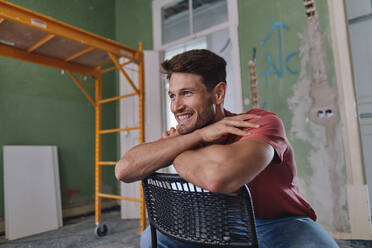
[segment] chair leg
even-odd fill
[[[150,224],[151,234],[152,244],[152,248],[157,248],[157,241],[156,228],[154,227]]]

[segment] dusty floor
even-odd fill
[[[102,222],[108,225],[108,232],[105,237],[97,238],[94,233],[95,227],[94,216],[79,218],[78,223],[71,224],[71,222],[76,222],[76,220],[70,220],[60,229],[20,239],[9,241],[0,245],[1,248],[47,248],[110,248],[132,248],[139,247],[139,234],[140,232],[138,220],[120,220],[120,211],[110,211],[112,212],[102,214]]]
[[[95,225],[94,220],[94,216],[83,217],[76,220],[70,220],[60,229],[21,239],[6,242],[0,244],[0,248],[73,248],[127,248],[132,248],[139,247],[139,220],[120,220],[120,212],[117,210],[103,214],[103,223],[108,224],[108,233],[105,237],[97,238],[94,234]],[[352,241],[348,240],[337,240],[337,241],[341,248],[363,248],[372,247],[372,241],[366,241],[356,240]]]

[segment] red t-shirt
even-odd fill
[[[250,139],[259,140],[269,144],[274,148],[276,154],[272,162],[258,175],[248,184],[251,194],[256,218],[276,218],[294,215],[308,216],[315,221],[316,215],[313,209],[300,193],[299,188],[296,182],[296,177],[297,173],[293,150],[286,137],[285,130],[282,122],[276,114],[258,108],[247,111],[246,113],[259,115],[261,118],[252,119],[248,122],[260,124],[260,128],[247,128],[251,134],[244,136],[229,135],[226,145],[242,140]],[[226,111],[227,116],[237,115]]]

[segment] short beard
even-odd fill
[[[178,130],[178,133],[181,135],[189,134],[198,129],[200,129],[213,123],[214,123],[215,117],[215,111],[214,107],[212,103],[208,103],[208,106],[206,106],[204,111],[199,114],[197,122],[194,126],[188,129],[183,129],[181,126]]]

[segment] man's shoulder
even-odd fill
[[[245,112],[247,114],[253,114],[263,116],[274,116],[278,117],[278,115],[274,113],[263,109],[257,108],[252,108]]]
[[[257,108],[253,108],[251,109],[250,109],[245,112],[239,114],[233,113],[230,112],[225,110],[226,114],[226,116],[234,116],[244,114],[251,114],[261,116],[261,121],[276,119],[280,121],[280,119],[278,115],[274,113],[263,109]],[[262,118],[263,117],[265,118]]]
[[[242,114],[260,114],[258,113],[265,115],[278,115],[274,113],[266,110],[265,109],[257,108],[252,108],[246,111],[247,112],[239,113]],[[227,116],[229,116],[240,115],[236,113],[234,113],[229,111],[225,109],[225,112]]]
[[[258,108],[254,108],[244,112],[247,114],[252,114],[260,116],[260,118],[255,118],[250,120],[251,123],[255,123],[260,125],[260,127],[255,131],[260,132],[268,130],[274,130],[274,129],[284,133],[284,125],[282,121],[278,115],[272,112],[262,109]]]

